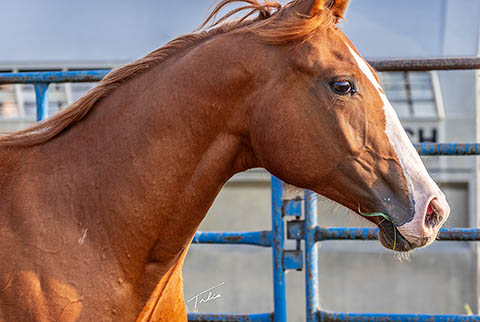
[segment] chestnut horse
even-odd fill
[[[97,86],[67,109],[42,123],[0,139],[0,255],[0,321],[186,321],[181,274],[183,260],[193,235],[222,186],[234,174],[255,167],[263,167],[287,183],[312,190],[351,209],[388,214],[392,222],[369,218],[380,227],[380,242],[391,250],[396,230],[396,251],[408,251],[431,243],[450,212],[445,197],[429,176],[380,86],[375,73],[336,25],[346,10],[349,0],[295,0],[284,6],[274,2],[243,0],[244,6],[217,20],[216,15],[223,6],[240,0],[222,0],[207,21],[216,21],[203,31],[181,37],[141,59],[111,72]],[[228,19],[241,9],[249,10],[242,18]]]

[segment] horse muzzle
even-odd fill
[[[399,245],[403,247],[394,250],[401,251],[408,251],[413,249],[430,245],[437,237],[438,232],[447,219],[450,212],[450,208],[444,196],[434,196],[428,199],[429,201],[420,206],[411,221],[396,228],[397,237],[399,236],[401,241]],[[392,226],[392,233],[393,231],[393,224]],[[402,244],[404,240],[406,243]]]

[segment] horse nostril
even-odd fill
[[[435,227],[440,223],[442,218],[438,209],[438,201],[437,203],[435,199],[433,200],[432,200],[428,206],[427,211],[425,217],[425,226],[430,228],[434,228]]]

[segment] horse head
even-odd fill
[[[349,0],[293,1],[284,11],[271,17],[276,20],[256,30],[257,35],[263,38],[270,53],[264,64],[263,72],[268,76],[254,106],[250,123],[250,137],[255,155],[261,165],[275,175],[287,182],[300,187],[308,188],[358,213],[382,213],[388,216],[366,218],[379,226],[379,239],[385,247],[399,251],[406,251],[427,245],[434,241],[440,228],[447,218],[450,211],[445,196],[431,178],[404,130],[392,106],[389,102],[372,67],[363,59],[350,41],[336,26],[347,7]],[[284,40],[277,36],[283,33],[288,35]],[[296,33],[299,39],[291,42]]]

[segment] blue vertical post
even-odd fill
[[[48,104],[49,88],[49,84],[47,83],[38,83],[34,85],[35,89],[36,96],[37,116],[37,121],[45,120],[48,116],[48,111],[49,107]]]
[[[317,201],[313,192],[305,190],[305,225],[304,229],[305,243],[305,264],[306,306],[307,322],[315,322],[315,313],[319,307],[318,276],[318,251],[314,236],[315,226],[317,226]]]
[[[273,265],[274,302],[274,322],[287,322],[286,309],[286,286],[285,273],[283,265],[284,250],[285,234],[285,230],[282,211],[282,205],[284,186],[283,182],[272,175],[271,187],[272,191],[271,195],[272,199],[272,228],[273,236],[272,243]]]

